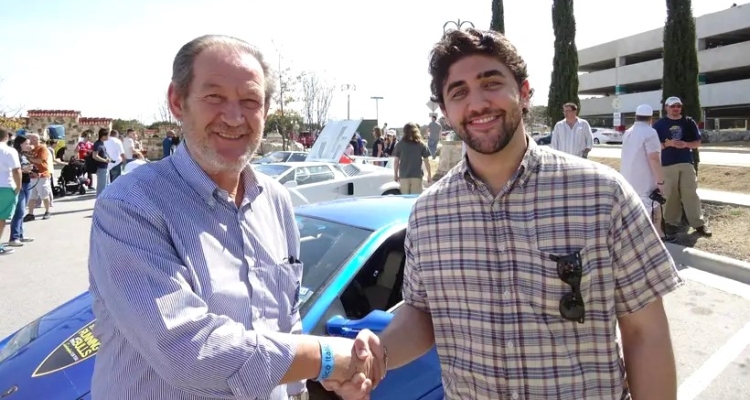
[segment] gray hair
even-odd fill
[[[232,49],[246,52],[254,57],[260,63],[265,79],[265,109],[270,108],[271,101],[276,89],[276,81],[271,66],[265,59],[261,51],[256,47],[243,40],[234,37],[222,35],[205,35],[192,40],[186,44],[180,49],[175,57],[173,64],[172,80],[176,93],[183,98],[187,97],[191,83],[194,78],[194,63],[196,58],[205,50],[214,46],[225,46]]]
[[[0,141],[4,141],[8,140],[9,137],[10,139],[11,134],[10,130],[0,126]]]
[[[26,134],[26,136],[30,141],[32,139],[41,140],[41,138],[39,134],[35,133],[30,133]]]

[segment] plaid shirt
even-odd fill
[[[495,196],[472,174],[465,159],[418,199],[409,221],[405,249],[407,257],[403,294],[405,302],[432,315],[446,399],[630,399],[620,347],[616,340],[618,317],[639,310],[682,284],[671,257],[657,235],[639,197],[616,171],[593,162],[541,148],[531,139],[517,175]],[[549,256],[566,254],[579,250],[584,264],[581,290],[585,304],[585,324],[563,320],[559,308],[560,299],[572,289],[558,277],[556,264]]]

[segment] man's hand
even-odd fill
[[[394,180],[395,182],[399,182],[399,177],[398,175],[394,175]]]
[[[687,147],[687,143],[683,141],[679,140],[672,140],[671,142],[672,146],[679,149],[683,149]]]
[[[380,343],[379,339],[375,334],[368,330],[363,330],[358,335],[354,342],[352,349],[352,365],[361,364],[364,368],[356,369],[353,377],[348,380],[340,380],[332,379],[321,382],[322,386],[327,390],[335,392],[345,400],[365,400],[369,399],[370,391],[374,389],[385,376],[387,368],[387,363],[385,350]]]

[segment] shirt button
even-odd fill
[[[256,318],[256,319],[260,317],[260,313],[259,310],[255,309],[253,313],[255,318]]]
[[[517,400],[519,397],[518,393],[514,391],[513,393],[512,391],[511,397],[513,400]]]
[[[509,290],[505,290],[503,293],[503,297],[506,299],[509,299],[511,296],[511,294]]]
[[[512,341],[508,341],[507,343],[507,347],[509,348],[513,348],[514,347],[514,343]]]

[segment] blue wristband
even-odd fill
[[[319,377],[315,380],[320,381],[328,379],[332,375],[334,368],[334,358],[332,349],[330,345],[326,343],[320,343],[321,355],[321,368]]]

